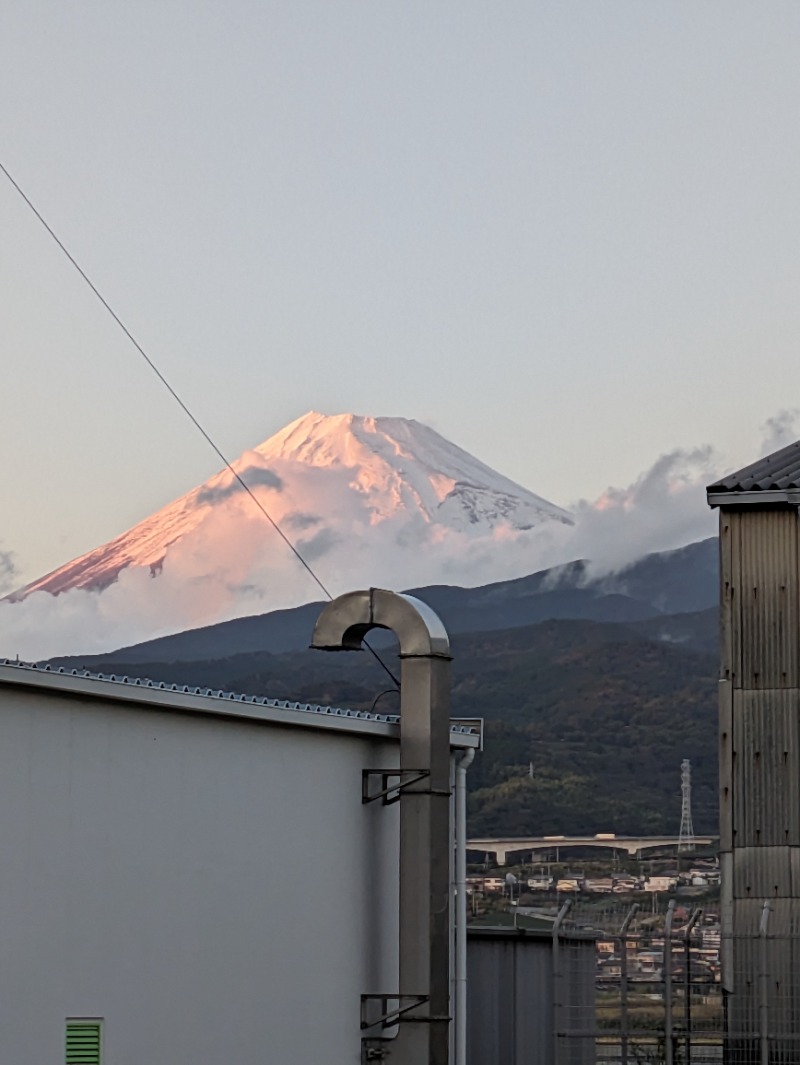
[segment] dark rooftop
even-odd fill
[[[490,925],[477,925],[473,923],[468,924],[467,933],[470,940],[498,940],[502,941],[517,940],[537,940],[551,943],[553,937],[552,920],[547,927],[523,927],[519,925],[515,927],[497,923]],[[595,943],[602,934],[595,930],[569,928],[560,930],[559,936],[561,940],[567,939],[576,942]],[[496,918],[504,915],[493,914]]]
[[[785,492],[800,490],[800,440],[766,457],[761,459],[734,473],[728,475],[707,488],[709,502],[713,504],[716,496],[736,493]]]

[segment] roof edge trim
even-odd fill
[[[94,674],[89,671],[56,669],[0,658],[0,686],[34,689],[51,693],[94,699],[105,699],[167,712],[194,714],[292,727],[301,726],[372,735],[399,737],[399,717],[335,707],[327,707],[235,693],[112,675]],[[457,721],[450,723],[450,749],[480,747],[481,731]]]
[[[800,490],[772,490],[738,491],[722,490],[716,491],[711,488],[707,490],[707,502],[710,507],[729,506],[744,506],[777,505],[800,506]]]

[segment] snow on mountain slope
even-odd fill
[[[307,560],[336,592],[354,583],[399,586],[453,578],[470,585],[498,575],[498,556],[506,555],[511,577],[526,571],[525,534],[546,524],[572,525],[571,515],[499,474],[428,427],[412,420],[344,415],[329,416],[310,411],[237,460],[233,466]],[[39,590],[57,595],[75,589],[99,591],[116,582],[124,570],[139,571],[158,579],[168,572],[172,583],[196,605],[203,601],[203,584],[209,589],[202,617],[223,617],[231,610],[230,601],[249,596],[261,609],[302,601],[316,595],[314,586],[227,469],[109,542],[53,571],[11,596],[18,601]]]

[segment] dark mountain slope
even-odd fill
[[[586,563],[577,562],[517,579],[473,588],[438,585],[410,590],[438,612],[451,634],[508,629],[554,619],[576,619],[633,623],[652,618],[716,608],[718,593],[717,540],[711,539],[669,552],[647,556],[621,572],[595,581],[587,577]],[[296,608],[243,618],[172,635],[102,655],[54,659],[55,664],[106,670],[109,663],[199,661],[258,651],[279,653],[306,648],[321,604],[313,603]]]
[[[534,824],[540,833],[677,831],[680,819],[680,760],[686,756],[693,761],[696,829],[714,832],[716,824],[716,658],[663,644],[607,632],[611,626],[552,622],[542,626],[531,646],[511,648],[500,654],[473,645],[469,675],[457,678],[455,692],[459,713],[469,716],[480,706],[487,721],[487,749],[475,765],[471,806],[471,832],[478,834],[497,831],[500,824],[509,834],[528,834]]]

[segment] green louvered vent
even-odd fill
[[[101,1065],[101,1026],[99,1022],[91,1021],[68,1021],[66,1027],[66,1065]]]

